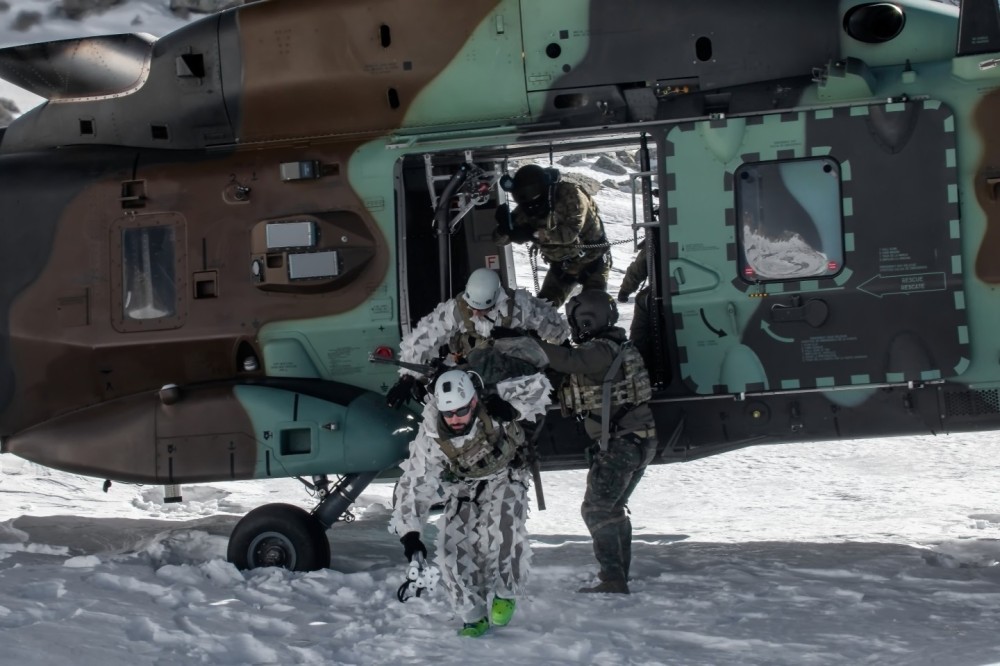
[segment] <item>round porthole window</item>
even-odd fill
[[[901,33],[905,25],[905,15],[901,7],[891,3],[871,3],[856,6],[847,11],[844,17],[844,28],[848,35],[861,42],[875,44],[887,42],[893,39]]]

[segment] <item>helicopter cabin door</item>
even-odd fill
[[[931,381],[962,375],[971,358],[963,286],[954,117],[940,101],[923,100],[813,110],[681,124],[667,132],[664,155],[664,216],[670,240],[667,266],[671,295],[667,322],[675,328],[681,379],[693,394],[736,394],[764,391],[858,388],[897,383]],[[857,400],[865,391],[828,391],[833,402]]]

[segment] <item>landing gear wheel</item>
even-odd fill
[[[330,562],[330,549],[324,528],[316,518],[301,508],[287,504],[267,504],[259,507],[250,512],[237,523],[230,537],[227,554],[228,561],[243,570],[261,567],[274,566],[296,571],[312,571],[328,567]]]

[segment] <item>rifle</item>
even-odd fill
[[[539,457],[536,451],[535,445],[540,435],[547,415],[547,410],[536,423],[530,437],[525,440],[525,446],[531,471],[533,482],[536,492],[537,505],[539,510],[545,510],[545,503],[540,472]]]
[[[436,364],[424,364],[412,363],[399,360],[381,357],[371,353],[368,358],[370,362],[393,365],[419,373],[429,378],[433,376],[438,370],[440,366]]]
[[[411,363],[369,354],[369,361],[374,363],[391,364],[420,374],[417,378],[412,375],[403,375],[389,391],[386,395],[386,404],[392,408],[398,408],[408,399],[412,399],[421,404],[428,391],[427,387],[436,379],[441,370],[441,362],[433,362],[429,364]]]

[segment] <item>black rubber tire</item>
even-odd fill
[[[313,571],[328,567],[330,562],[330,549],[325,530],[316,518],[300,507],[288,504],[276,503],[261,506],[250,512],[237,523],[230,537],[227,553],[227,560],[241,570],[270,566],[275,566],[295,571]]]

